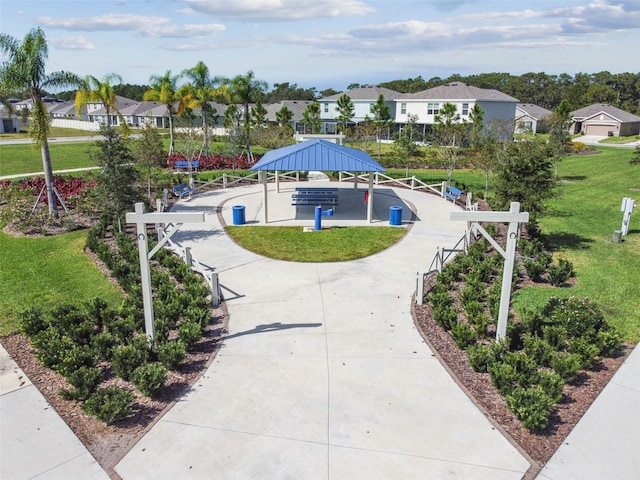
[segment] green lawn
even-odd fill
[[[229,226],[226,231],[240,246],[264,256],[281,260],[301,262],[335,262],[353,260],[374,254],[396,243],[406,232],[405,228],[387,227],[362,227],[334,228],[317,231],[304,232],[302,227]]]
[[[58,236],[34,238],[16,238],[0,232],[0,337],[18,332],[18,317],[20,312],[30,307],[41,307],[46,308],[70,302],[77,303],[100,296],[113,306],[117,306],[122,299],[119,290],[105,279],[103,275],[83,252],[86,239],[86,231],[78,231]]]
[[[17,144],[15,145],[0,145],[0,176],[22,174],[39,172],[43,171],[41,154],[40,149],[32,144]],[[95,142],[78,142],[74,143],[49,143],[51,160],[54,171],[68,169],[95,166],[88,153],[90,148],[94,146]]]
[[[629,235],[625,236],[623,243],[616,244],[611,241],[614,230],[620,230],[622,221],[621,202],[623,197],[632,197],[640,204],[640,167],[632,167],[628,164],[632,149],[600,148],[602,154],[568,157],[561,163],[559,172],[561,179],[560,196],[550,201],[550,210],[540,220],[542,231],[560,256],[573,262],[577,274],[575,287],[562,289],[539,287],[520,290],[516,295],[515,306],[519,309],[531,304],[542,304],[552,295],[560,296],[575,295],[588,296],[602,307],[608,319],[618,327],[626,340],[634,343],[640,341],[640,216],[638,208],[631,217]]]

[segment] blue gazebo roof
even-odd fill
[[[315,139],[267,152],[250,170],[287,171],[337,171],[360,172],[385,172],[384,168],[363,151],[343,146],[322,139]]]

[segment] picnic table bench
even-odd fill
[[[186,183],[182,183],[172,188],[173,194],[179,198],[181,198],[187,195],[190,195],[193,191],[193,189]]]
[[[338,188],[310,188],[298,187],[292,195],[292,206],[298,207],[305,206],[330,206],[334,207],[338,205]]]
[[[199,160],[177,160],[175,163],[174,168],[178,170],[185,170],[189,169],[189,165],[194,170],[198,169],[199,165]]]
[[[455,187],[451,186],[449,186],[447,190],[444,194],[445,197],[455,203],[464,193],[463,191]]]

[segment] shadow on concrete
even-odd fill
[[[318,327],[322,325],[322,323],[299,323],[283,324],[280,322],[274,322],[276,323],[258,325],[253,329],[240,332],[234,334],[228,335],[224,338],[225,341],[233,338],[260,333],[290,329],[297,328],[313,328]]]
[[[329,217],[323,217],[323,220],[331,220],[332,222],[349,221],[367,221],[367,204],[365,201],[365,195],[367,191],[363,189],[343,188],[338,188],[338,203],[334,210],[334,215]],[[405,203],[392,189],[386,189],[374,188],[373,197],[373,222],[385,222],[389,220],[389,208],[392,206],[402,207],[402,222],[406,223],[416,219],[410,206]],[[295,220],[304,220],[313,221],[315,217],[315,206],[309,206],[300,207],[291,207],[295,212]],[[323,206],[322,211],[330,210],[330,206]]]

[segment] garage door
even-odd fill
[[[589,124],[585,125],[585,135],[594,135],[607,136],[609,131],[613,131],[615,136],[617,131],[614,125]]]

